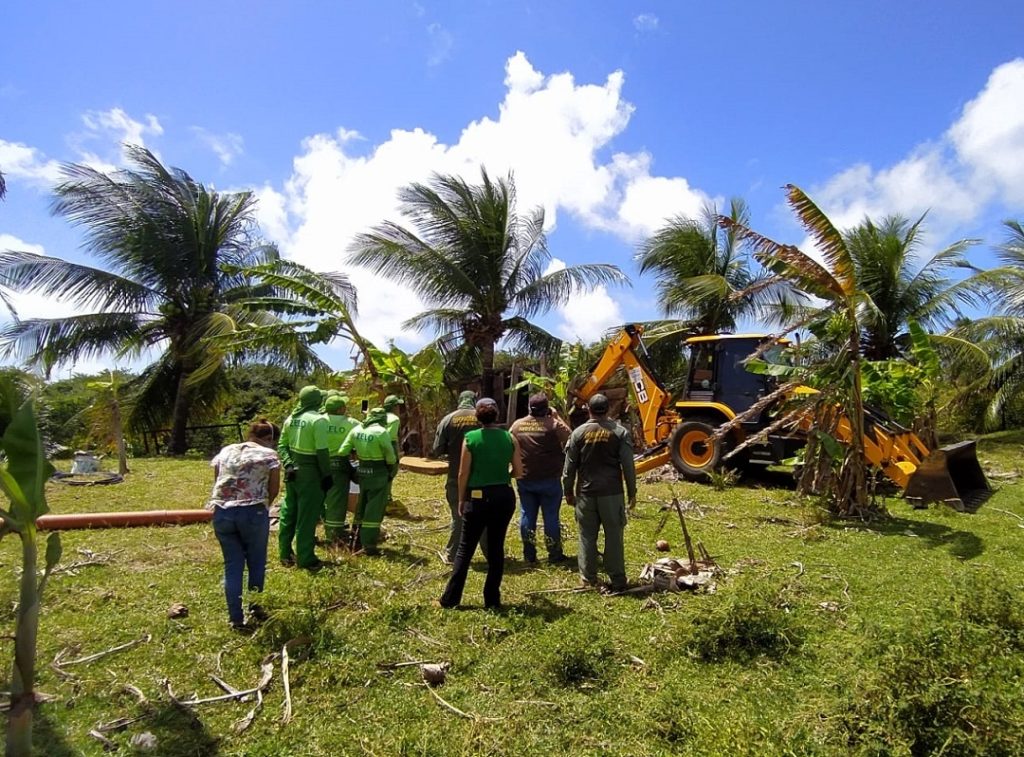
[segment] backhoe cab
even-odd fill
[[[645,447],[636,456],[637,471],[643,472],[670,462],[687,480],[706,480],[709,473],[721,468],[726,452],[769,425],[779,406],[772,404],[740,424],[719,441],[711,438],[718,427],[744,413],[777,388],[775,378],[749,372],[743,362],[770,337],[756,334],[698,336],[685,340],[691,354],[683,396],[673,400],[650,368],[642,340],[643,326],[627,325],[612,341],[575,396],[581,404],[600,389],[621,366],[625,369],[640,418]],[[867,411],[864,439],[865,457],[906,493],[907,497],[920,502],[945,501],[960,510],[973,493],[990,489],[976,457],[973,441],[931,451],[912,433],[875,411]],[[765,440],[749,446],[728,461],[735,467],[778,464],[791,457],[806,444],[805,430],[796,429],[782,433],[770,433]],[[786,340],[781,340],[761,355],[766,362],[784,361]],[[849,425],[843,420],[836,432],[840,439],[849,442]]]

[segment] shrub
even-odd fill
[[[899,631],[869,652],[859,669],[865,671],[846,698],[837,719],[845,733],[847,745],[869,754],[1017,755],[1024,740],[1024,704],[1020,696],[1020,682],[1024,673],[1024,657],[1019,650],[1021,623],[1021,597],[994,574],[978,574],[960,580],[951,603],[939,608],[924,622]]]
[[[564,634],[546,656],[544,664],[545,670],[558,685],[569,688],[593,687],[607,683],[611,676],[615,662],[615,652],[610,641],[599,627],[586,623],[564,623],[559,625]]]
[[[747,659],[761,655],[778,657],[799,646],[803,636],[782,598],[785,588],[780,579],[763,576],[740,576],[730,584],[723,586],[708,602],[708,608],[694,619],[686,647],[691,654],[703,661],[718,661],[726,659]]]

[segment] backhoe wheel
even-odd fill
[[[722,442],[711,438],[716,428],[705,421],[690,420],[680,423],[673,431],[669,439],[669,445],[672,462],[685,479],[692,481],[707,481],[708,474],[719,467],[722,457]]]

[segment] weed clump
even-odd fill
[[[544,662],[544,667],[548,675],[560,686],[566,688],[597,688],[606,685],[610,680],[615,664],[615,652],[610,641],[600,629],[585,623],[559,624],[564,632],[556,644],[548,653]]]
[[[854,686],[837,720],[845,733],[847,745],[867,754],[1017,755],[1024,740],[1024,704],[1020,696],[1020,682],[1024,677],[1024,657],[1021,653],[1021,598],[1002,577],[993,572],[967,577],[959,583],[951,604],[938,608],[928,620],[897,632],[868,654],[868,659],[859,667],[866,672]]]
[[[957,616],[962,622],[984,627],[1000,632],[1009,645],[1019,650],[1024,650],[1024,599],[1015,591],[1006,576],[996,571],[985,570],[967,573],[958,580],[954,597],[954,609]]]
[[[786,588],[780,579],[763,576],[741,576],[735,581],[719,590],[704,612],[694,618],[686,647],[693,656],[703,661],[715,662],[727,659],[744,660],[759,656],[780,657],[800,645],[803,637],[802,629],[796,624],[783,597]]]

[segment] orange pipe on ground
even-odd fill
[[[203,509],[192,509],[188,510],[169,510],[126,512],[60,514],[43,515],[36,520],[37,529],[52,531],[78,529],[140,527],[170,525],[182,525],[207,522],[211,520],[213,512]]]

